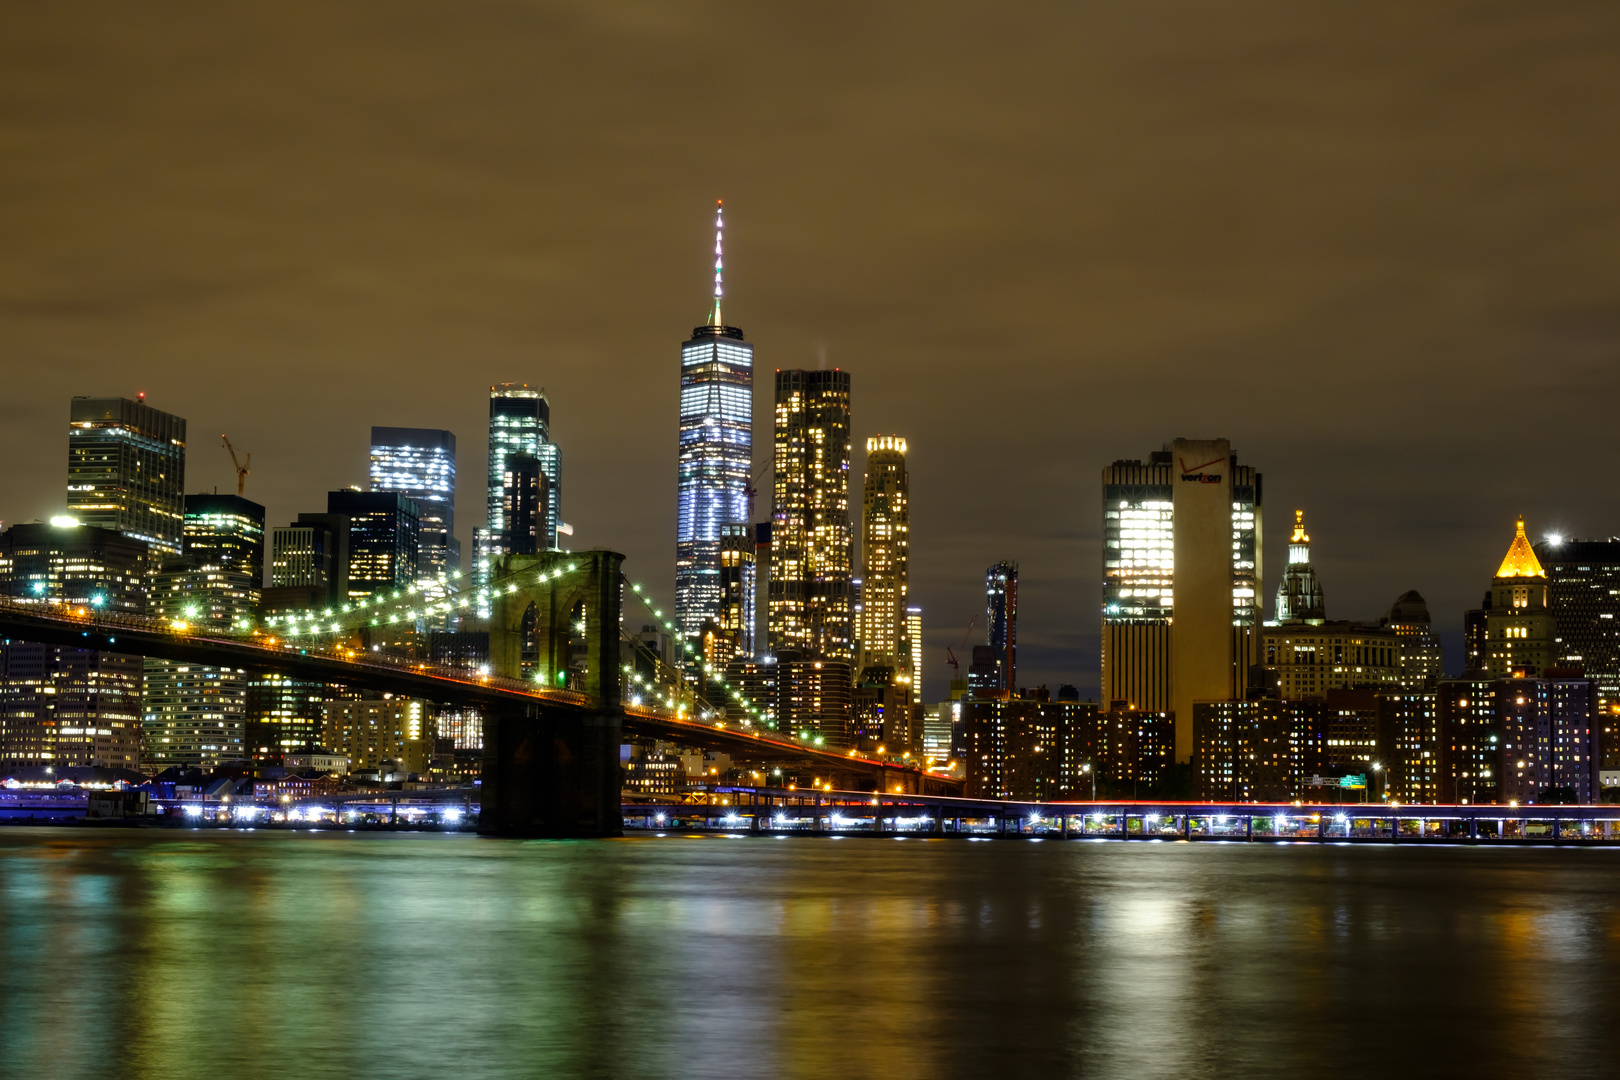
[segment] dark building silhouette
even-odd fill
[[[1018,568],[1017,562],[999,562],[986,569],[987,622],[989,642],[995,666],[996,690],[1008,697],[1016,696],[1018,688],[1016,670]]]

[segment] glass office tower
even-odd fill
[[[492,564],[500,555],[519,552],[523,545],[516,542],[513,535],[528,536],[532,522],[528,519],[511,521],[512,507],[528,508],[539,517],[534,541],[536,550],[557,550],[560,526],[560,457],[558,447],[549,440],[550,403],[543,390],[516,383],[503,383],[490,387],[489,417],[488,487],[485,526],[474,531],[474,582],[481,586],[489,581]],[[480,602],[477,614],[488,617],[488,605]],[[543,476],[543,483],[535,483],[535,468]],[[537,490],[545,505],[534,505]]]
[[[490,388],[489,431],[489,489],[486,520],[486,532],[498,540],[506,531],[505,515],[507,478],[509,474],[508,457],[513,454],[523,454],[535,458],[546,478],[548,502],[540,537],[540,550],[558,549],[557,530],[560,523],[560,465],[558,449],[549,439],[550,408],[544,390],[531,388],[528,384],[503,383]]]
[[[421,512],[420,531],[419,572],[427,577],[460,570],[460,545],[454,534],[454,511],[456,468],[456,438],[447,430],[373,426],[370,455],[370,484],[374,492],[396,492],[415,500]]]
[[[151,545],[154,563],[165,554],[180,555],[184,508],[186,421],[146,405],[143,393],[137,399],[76,397],[71,401],[67,493],[67,512],[84,524],[113,530]]]
[[[721,605],[722,536],[727,527],[749,523],[749,490],[752,473],[752,348],[738,328],[724,325],[721,313],[722,223],[717,209],[714,306],[708,324],[696,328],[681,349],[675,612],[682,633],[695,642],[707,623],[718,625]]]

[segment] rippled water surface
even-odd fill
[[[987,1077],[1606,1076],[1619,1075],[1620,851],[866,839],[669,837],[574,843],[501,841],[460,835],[6,829],[0,830],[0,1053],[5,1076],[250,1077]]]

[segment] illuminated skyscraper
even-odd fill
[[[165,554],[180,555],[184,504],[186,420],[147,406],[142,394],[138,399],[75,397],[71,401],[67,499],[68,513],[84,524],[113,530],[151,545],[154,566]]]
[[[1239,466],[1227,440],[1176,440],[1143,461],[1116,461],[1102,473],[1104,542],[1101,681],[1104,702],[1122,701],[1146,711],[1175,711],[1175,760],[1186,762],[1193,752],[1193,701],[1230,701],[1244,696],[1250,666],[1256,662],[1261,590],[1261,475],[1251,467]]]
[[[1524,522],[1521,517],[1517,522],[1515,538],[1497,571],[1486,599],[1485,634],[1485,670],[1496,677],[1534,678],[1556,663],[1559,653],[1554,613],[1550,607],[1548,578],[1526,536]]]
[[[560,519],[560,457],[558,447],[549,440],[549,401],[543,389],[532,389],[528,384],[502,383],[490,388],[489,423],[488,487],[485,528],[475,530],[474,580],[480,584],[486,581],[493,558],[517,551],[512,532],[526,533],[528,521],[509,521],[509,506],[533,506],[534,467],[544,476],[543,490],[545,505],[534,530],[537,550],[557,550]],[[510,460],[514,456],[532,458],[536,466]],[[525,488],[527,493],[507,490],[513,485]]]
[[[902,643],[903,647],[909,646],[909,657],[914,700],[920,700],[922,693],[923,664],[922,623],[922,608],[912,605],[905,610],[905,639]]]
[[[728,527],[749,524],[749,489],[752,472],[753,349],[739,328],[724,325],[722,317],[722,219],[717,208],[713,307],[708,323],[697,328],[681,348],[675,612],[681,631],[694,642],[707,622],[717,625],[722,603],[722,535]]]
[[[1567,539],[1551,537],[1534,547],[1548,574],[1549,606],[1555,618],[1559,667],[1579,667],[1595,684],[1604,770],[1620,770],[1620,538],[1594,539]]]
[[[907,620],[909,549],[909,493],[905,440],[895,435],[867,439],[867,463],[863,490],[862,537],[863,570],[858,635],[863,654],[858,668],[876,664],[889,666],[904,674],[908,683],[913,675]]]
[[[396,492],[415,500],[421,512],[419,572],[428,577],[442,572],[453,573],[460,569],[460,545],[454,534],[454,508],[456,469],[456,442],[454,434],[444,430],[373,426],[371,439],[370,480],[373,492]]]
[[[850,374],[835,370],[780,370],[776,373],[774,443],[775,453],[769,594],[769,644],[773,652],[789,651],[853,662],[852,558],[848,492],[850,457]]]

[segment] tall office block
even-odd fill
[[[852,723],[853,673],[848,661],[784,655],[777,663],[777,685],[779,697],[778,730],[826,750],[845,750],[851,746]]]
[[[503,474],[502,505],[502,531],[498,534],[488,534],[495,542],[495,549],[504,554],[533,554],[546,549],[547,509],[549,505],[549,483],[540,459],[526,453],[516,452],[507,455]]]
[[[419,570],[422,575],[452,574],[460,568],[460,544],[455,535],[454,507],[456,472],[456,442],[454,434],[447,430],[373,426],[371,437],[370,462],[370,485],[373,492],[396,492],[415,500],[421,512]]]
[[[850,458],[850,374],[837,370],[780,370],[776,373],[775,396],[773,509],[769,593],[769,646],[775,652],[790,651],[848,661],[853,661],[852,542],[848,494]]]
[[[1399,642],[1401,670],[1400,685],[1408,692],[1432,692],[1444,674],[1444,661],[1442,645],[1437,635],[1433,632],[1430,615],[1423,597],[1413,589],[1399,596],[1379,624],[1394,631]]]
[[[348,595],[347,575],[349,560],[349,519],[343,514],[300,514],[295,523],[273,529],[270,586],[277,589],[306,588],[320,590],[328,603],[345,603]]]
[[[906,460],[907,442],[899,436],[881,436],[867,439],[867,464],[863,487],[861,606],[859,636],[863,655],[861,666],[882,665],[897,667],[909,685],[915,676],[906,614],[909,592],[909,485]]]
[[[909,645],[909,662],[915,699],[920,699],[922,694],[923,666],[923,642],[922,609],[916,606],[912,606],[905,609],[905,638],[903,645]]]
[[[204,631],[231,632],[250,622],[259,605],[263,578],[264,507],[239,496],[203,494],[185,497],[184,554],[164,560],[153,579],[152,611],[175,622]],[[245,756],[248,677],[240,670],[149,658],[145,661],[142,733],[142,764],[151,772],[172,766],[209,767]]]
[[[324,684],[275,674],[249,676],[246,693],[244,754],[254,760],[271,760],[285,753],[319,743],[327,691]]]
[[[420,530],[420,512],[415,500],[394,492],[364,492],[348,489],[329,492],[327,513],[348,519],[347,599],[353,599],[407,587],[415,580],[419,556]]]
[[[707,324],[697,327],[681,347],[678,459],[675,614],[682,633],[695,642],[706,624],[717,624],[723,599],[721,586],[723,534],[728,527],[749,525],[752,466],[753,353],[740,328],[725,325],[722,316],[722,221],[717,208],[713,307]]]
[[[226,570],[242,575],[248,587],[256,591],[263,587],[265,575],[265,507],[237,495],[197,494],[184,497],[183,554],[205,567]]]
[[[710,663],[727,663],[733,656],[754,656],[757,600],[757,557],[754,527],[746,523],[723,526],[721,537],[719,588],[720,592],[719,610],[715,621],[716,629],[726,644],[726,656],[710,658]]]
[[[1521,517],[1517,522],[1515,535],[1486,596],[1484,670],[1496,676],[1536,677],[1555,664],[1557,657],[1555,619],[1548,602],[1548,579],[1525,534],[1524,522]]]
[[[83,765],[135,769],[139,760],[142,659],[136,656],[9,640],[0,643],[0,762],[16,765]],[[0,535],[0,595],[83,612],[92,620],[99,612],[141,614],[147,610],[151,581],[148,544],[111,530],[89,526],[26,524],[13,526]]]
[[[1548,575],[1549,605],[1555,621],[1555,643],[1559,666],[1579,668],[1593,681],[1604,770],[1620,769],[1620,538],[1548,540],[1533,546]]]
[[[1018,568],[1017,562],[1000,562],[988,568],[986,574],[987,623],[989,643],[994,665],[994,691],[1002,697],[1017,697],[1016,646]]]
[[[73,397],[70,409],[67,510],[82,523],[119,532],[151,545],[154,557],[181,553],[186,437],[186,420],[147,406],[142,394],[137,399]]]
[[[1147,460],[1117,461],[1103,470],[1104,570],[1102,685],[1105,700],[1175,713],[1175,757],[1186,762],[1193,751],[1192,702],[1230,700],[1244,697],[1249,666],[1256,660],[1261,588],[1262,476],[1251,467],[1239,465],[1228,440],[1176,440]]]

